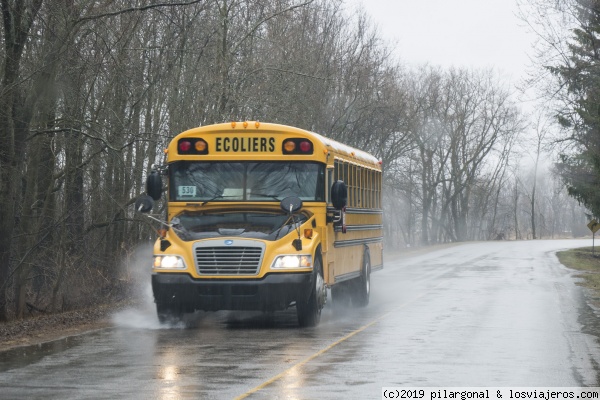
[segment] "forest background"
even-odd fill
[[[554,238],[586,235],[586,221],[595,209],[590,197],[596,182],[594,148],[582,139],[596,121],[594,97],[585,109],[577,100],[590,99],[587,83],[576,78],[595,67],[595,2],[579,0],[555,1],[556,13],[588,29],[568,30],[563,47],[538,53],[544,107],[534,112],[521,109],[514,87],[505,84],[494,70],[407,66],[397,60],[363,11],[350,11],[343,0],[209,0],[154,2],[119,0],[0,0],[2,14],[0,42],[0,321],[27,316],[27,310],[66,311],[112,300],[126,292],[130,278],[124,265],[139,245],[151,242],[156,235],[152,223],[134,213],[133,202],[145,190],[144,182],[151,165],[162,161],[163,151],[170,139],[183,130],[212,123],[249,120],[281,123],[308,129],[369,152],[381,159],[384,167],[385,239],[388,250],[458,241]],[[530,0],[525,3],[533,10],[549,9]],[[548,17],[531,13],[532,26]],[[582,175],[590,188],[586,192],[577,181]],[[547,61],[548,54],[563,56]]]

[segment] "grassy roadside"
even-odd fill
[[[560,262],[567,267],[582,272],[582,273],[577,276],[582,278],[580,285],[590,290],[592,297],[592,301],[595,306],[600,306],[600,247],[596,246],[594,255],[592,251],[592,247],[579,248],[558,252],[556,253]]]

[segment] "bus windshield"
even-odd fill
[[[305,201],[313,201],[320,202],[325,201],[324,164],[309,162],[208,162],[180,161],[169,165],[169,187],[170,201],[196,202],[221,201],[278,201],[289,196],[296,196]]]

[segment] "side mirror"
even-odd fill
[[[297,197],[293,196],[292,196],[282,199],[280,205],[282,210],[291,215],[295,213],[301,209],[303,204],[301,199]]]
[[[135,208],[136,212],[147,213],[149,213],[152,209],[154,205],[154,201],[152,197],[148,195],[140,195],[135,202]]]
[[[158,171],[152,170],[147,178],[146,185],[146,189],[147,195],[149,195],[152,199],[156,201],[161,198],[162,190],[162,180],[160,175]]]
[[[333,205],[337,210],[341,210],[347,205],[348,193],[347,185],[340,179],[332,184],[331,191],[331,197]]]

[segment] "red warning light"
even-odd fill
[[[299,146],[302,153],[307,153],[312,151],[312,144],[308,141],[302,141]]]
[[[189,141],[180,141],[179,144],[179,151],[182,152],[188,152],[191,148],[191,142]]]

